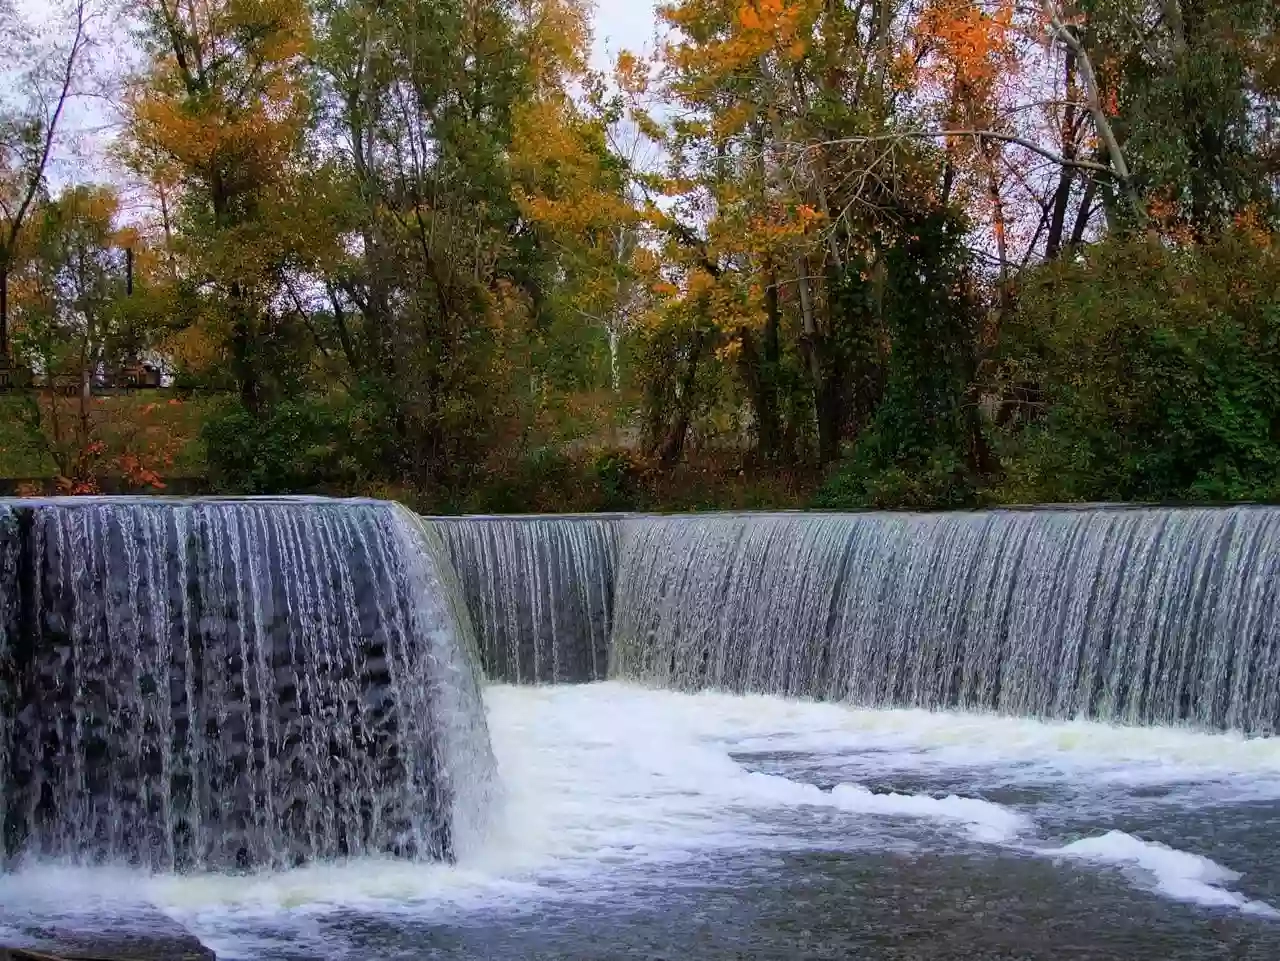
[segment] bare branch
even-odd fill
[[[890,134],[861,136],[828,141],[805,148],[810,149],[823,146],[842,145],[915,139],[945,139],[951,137],[970,137],[980,141],[984,139],[1014,144],[1030,151],[1056,164],[1118,176],[1117,172],[1109,166],[1090,161],[1066,157],[1022,137],[990,130],[970,129],[949,129],[945,130],[916,130],[900,131]]]
[[[1075,58],[1080,70],[1088,100],[1088,108],[1093,120],[1096,132],[1105,145],[1113,168],[1113,175],[1117,180],[1139,223],[1144,224],[1146,220],[1146,213],[1134,187],[1123,151],[1102,105],[1100,88],[1091,58],[1076,32],[1065,25],[1061,17],[1055,0],[1040,0],[1042,10],[1049,22],[1051,35],[1071,51]]]
[[[75,12],[76,16],[75,33],[61,75],[59,90],[52,110],[45,122],[38,160],[29,171],[26,189],[14,213],[9,219],[7,236],[0,250],[0,257],[7,262],[11,256],[19,232],[43,181],[58,131],[58,125],[70,96],[77,63],[87,41],[86,29],[88,16],[87,0],[79,0]]]

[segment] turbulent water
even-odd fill
[[[847,700],[858,704],[969,708],[1045,717],[1092,717],[1134,724],[1179,724],[1271,734],[1280,720],[1280,510],[1245,507],[1227,510],[1085,509],[931,514],[728,516],[636,520],[623,525],[615,602],[613,675],[686,689],[704,687]]]
[[[490,679],[520,683],[604,680],[607,672],[616,547],[616,525],[613,521],[574,517],[503,519],[499,518],[433,519],[430,523],[445,539],[460,577],[470,612],[480,637],[482,662]]]
[[[451,858],[469,830],[488,784],[487,745],[475,674],[428,542],[411,514],[374,502],[21,501],[4,507],[0,571],[10,582],[0,595],[7,622],[7,695],[14,703],[1,791],[8,807],[6,844],[10,858],[140,863],[157,870],[276,866],[377,853],[430,858]]]

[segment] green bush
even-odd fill
[[[1042,416],[997,438],[1016,498],[1046,501],[1112,500],[1204,502],[1277,499],[1280,495],[1280,260],[1275,249],[1230,233],[1212,244],[1179,250],[1142,241],[1099,244],[1078,261],[1044,268],[1025,289],[1017,322],[1008,329],[1005,369],[1040,385],[1047,404]]]
[[[623,450],[603,450],[598,453],[593,464],[593,471],[599,486],[599,509],[606,511],[628,511],[637,509],[641,496],[641,469],[630,452]]]
[[[349,447],[353,436],[350,412],[333,402],[298,400],[281,403],[255,415],[236,402],[210,415],[201,432],[207,451],[210,486],[219,493],[270,494],[336,491],[356,482],[359,473]]]
[[[882,457],[875,447],[875,438],[859,445],[853,458],[831,475],[814,497],[812,506],[819,509],[848,510],[861,508],[927,510],[962,508],[973,505],[976,495],[975,481],[964,462],[953,448],[942,445],[923,457],[912,457],[909,461],[894,463]]]
[[[547,506],[570,501],[569,492],[575,485],[577,468],[558,446],[537,447],[524,456],[490,471],[477,481],[464,501],[467,512],[504,514],[536,512],[556,508]]]

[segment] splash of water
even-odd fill
[[[447,543],[480,639],[482,661],[490,679],[522,683],[552,683],[603,680],[607,673],[616,550],[616,526],[613,521],[580,517],[556,518],[433,518],[428,522]]]
[[[1,517],[0,607],[0,657],[8,637],[8,664],[2,672],[16,701],[5,770],[9,857],[140,863],[155,870],[290,865],[320,859],[377,854],[447,860],[475,829],[492,772],[474,664],[429,539],[406,511],[376,502],[100,500],[16,502]]]

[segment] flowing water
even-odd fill
[[[462,806],[454,797],[451,860],[385,843],[298,858],[264,856],[252,872],[168,867],[116,855],[74,860],[26,856],[0,876],[0,940],[69,945],[85,930],[175,928],[193,933],[222,958],[963,959],[1275,959],[1280,949],[1280,741],[1268,735],[1276,719],[1275,511],[1071,510],[974,514],[418,521],[391,507],[369,504],[251,502],[234,506],[220,546],[199,540],[186,562],[230,547],[275,560],[223,580],[261,598],[264,568],[283,580],[358,581],[355,606],[337,620],[360,651],[395,617],[411,620],[423,689],[404,694],[406,671],[372,687],[391,717],[419,711],[414,731],[441,732],[445,764],[423,770],[453,792],[480,785]],[[33,519],[21,519],[22,551],[0,549],[0,573],[30,598]],[[298,602],[251,602],[278,612],[272,650],[317,630]],[[492,672],[534,684],[487,686],[481,713],[470,698],[468,658],[479,656]],[[291,552],[243,549],[277,524],[295,524]],[[141,612],[155,573],[140,573],[118,603]],[[366,539],[310,542],[302,531],[341,523]],[[139,666],[155,663],[150,630],[110,631],[137,645]],[[130,673],[99,654],[85,682],[105,673],[126,690]],[[23,710],[15,713],[13,770],[29,751]],[[276,689],[275,736],[302,722],[279,695]],[[408,805],[397,773],[378,790]],[[497,777],[486,774],[486,728]],[[182,597],[203,597],[198,576]],[[41,689],[55,706],[64,686]],[[128,559],[107,549],[110,570]],[[233,670],[221,690],[239,692]]]
[[[278,866],[382,851],[450,858],[484,784],[485,739],[476,686],[435,566],[416,521],[395,507],[374,504],[88,501],[8,506],[8,697],[14,702],[6,768],[6,846],[10,859],[139,863],[156,870]]]
[[[467,604],[481,639],[481,661],[489,679],[516,683],[600,681],[606,677],[611,626],[616,544],[616,522],[586,517],[556,518],[434,518],[431,522],[447,543],[462,584]]]
[[[256,874],[143,875],[114,868],[33,867],[0,881],[0,903],[10,925],[61,914],[67,926],[84,925],[82,916],[162,913],[194,932],[222,958],[278,959],[561,958],[619,959],[954,958],[1271,959],[1280,955],[1280,870],[1273,853],[1280,840],[1280,753],[1270,740],[1189,731],[900,710],[859,709],[764,696],[665,692],[610,682],[576,686],[490,687],[485,701],[505,795],[488,844],[450,866],[366,858]]]
[[[744,516],[654,519],[626,523],[618,571],[613,675],[684,689],[707,687],[851,701],[857,704],[976,709],[1055,718],[1086,716],[1132,724],[1183,724],[1270,734],[1280,722],[1280,509],[1244,507],[1225,510],[1101,509],[1006,511],[922,515]]]

